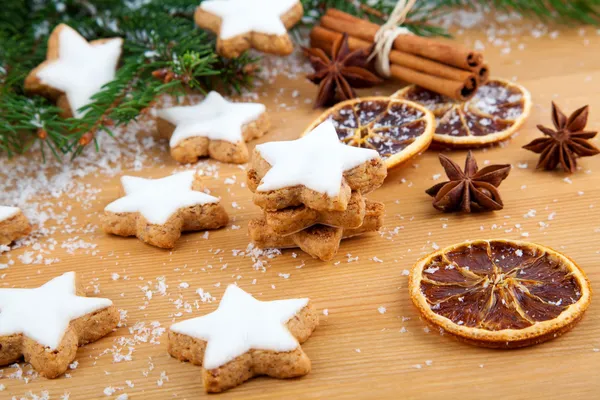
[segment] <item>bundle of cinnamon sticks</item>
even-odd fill
[[[395,40],[389,57],[391,78],[410,83],[416,84],[430,90],[457,100],[466,101],[474,95],[479,86],[487,82],[489,75],[489,70],[483,59],[482,54],[465,48],[460,45],[414,35],[400,35]],[[371,47],[380,26],[372,22],[356,17],[331,7],[320,20],[320,24],[312,29],[310,36],[312,46],[330,53],[332,44],[345,33],[349,35],[348,44],[351,51]]]

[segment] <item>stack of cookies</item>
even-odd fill
[[[316,258],[326,261],[331,260],[337,252],[342,239],[378,230],[383,224],[384,204],[368,200],[364,196],[382,185],[387,173],[386,166],[376,151],[344,145],[339,140],[335,129],[331,121],[325,121],[304,137],[293,141],[265,143],[256,147],[251,167],[248,172],[248,186],[254,193],[253,202],[263,210],[263,216],[249,222],[249,236],[255,245],[262,248],[299,248]]]

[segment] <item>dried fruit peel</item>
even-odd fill
[[[428,148],[432,140],[435,123],[433,114],[421,105],[409,101],[378,96],[348,100],[338,104],[321,114],[305,131],[303,135],[309,132],[320,123],[328,119],[332,120],[341,141],[349,145],[374,149],[384,158],[388,169],[398,166]]]
[[[436,120],[436,127],[432,142],[454,148],[474,148],[493,144],[506,139],[513,135],[522,125],[530,113],[532,103],[530,94],[523,86],[501,79],[495,78],[488,81],[485,85],[481,86],[473,98],[465,102],[460,102],[440,95],[414,85],[404,88],[392,95],[393,98],[403,98],[420,104],[434,113]]]
[[[549,248],[533,243],[505,240],[480,240],[453,245],[437,251],[422,259],[414,266],[408,281],[411,299],[422,315],[428,322],[441,328],[459,339],[475,345],[494,348],[515,348],[533,345],[552,339],[571,329],[582,317],[591,300],[591,287],[583,271],[568,257]]]

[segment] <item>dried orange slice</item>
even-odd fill
[[[392,97],[405,99],[419,103],[433,112],[436,118],[436,127],[433,139],[434,143],[441,144],[451,147],[464,148],[486,146],[507,139],[523,124],[530,112],[532,102],[529,92],[523,87],[515,83],[499,79],[492,79],[480,87],[474,97],[465,102],[454,100],[414,85],[405,88],[395,93]]]
[[[353,99],[342,102],[327,110],[316,119],[307,129],[304,134],[309,132],[325,120],[329,119],[333,122],[340,140],[349,145],[374,149],[384,158],[388,169],[396,166],[415,156],[429,146],[432,140],[435,123],[433,114],[421,105],[401,99],[392,99],[388,97],[366,97]]]
[[[591,300],[591,287],[583,271],[569,258],[546,247],[532,243],[504,240],[479,240],[454,245],[433,253],[418,262],[412,270],[409,282],[410,294],[413,302],[426,320],[458,338],[471,344],[494,348],[516,348],[537,344],[554,338],[569,330],[581,319]]]

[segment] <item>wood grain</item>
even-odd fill
[[[253,257],[233,255],[231,251],[247,249],[246,224],[260,212],[253,204],[241,167],[210,162],[199,163],[198,168],[218,170],[218,177],[208,176],[205,184],[220,197],[233,219],[228,228],[210,233],[206,240],[202,232],[184,235],[173,252],[147,246],[138,240],[106,236],[98,229],[85,233],[80,229],[88,224],[96,228],[103,207],[118,196],[118,176],[89,175],[78,181],[102,190],[87,204],[65,197],[49,200],[75,220],[76,233],[67,232],[64,222],[52,236],[59,244],[76,236],[98,247],[68,253],[58,245],[51,255],[61,260],[49,266],[23,264],[16,258],[29,249],[21,248],[9,253],[15,264],[2,271],[1,287],[34,287],[61,273],[75,269],[87,283],[90,296],[98,285],[98,295],[111,298],[120,309],[127,311],[126,325],[107,337],[78,351],[78,367],[60,379],[8,379],[17,369],[5,367],[0,383],[6,386],[0,398],[30,398],[47,390],[53,400],[68,392],[71,399],[104,399],[127,393],[130,399],[205,399],[199,368],[170,358],[166,351],[167,335],[155,330],[157,343],[141,342],[153,336],[144,332],[214,310],[227,284],[236,283],[262,300],[308,296],[320,310],[328,309],[328,315],[321,315],[321,325],[303,347],[313,362],[313,371],[305,378],[282,381],[260,377],[218,396],[222,398],[314,398],[325,399],[364,398],[388,399],[409,398],[482,399],[487,398],[597,398],[600,388],[597,371],[600,366],[600,317],[594,301],[584,318],[570,334],[545,344],[517,351],[497,351],[465,346],[426,328],[409,301],[405,271],[435,247],[475,238],[529,239],[565,252],[584,268],[594,288],[600,283],[600,187],[599,183],[600,157],[581,159],[581,170],[572,176],[535,171],[536,156],[520,147],[538,135],[535,124],[550,124],[550,100],[555,100],[567,113],[584,104],[591,104],[590,129],[600,129],[600,40],[594,29],[587,28],[582,36],[577,29],[563,29],[557,37],[507,36],[505,45],[493,47],[479,31],[468,32],[458,38],[470,47],[477,38],[487,43],[485,54],[495,77],[515,78],[530,90],[535,105],[528,121],[515,138],[497,147],[475,152],[479,163],[511,163],[514,169],[500,188],[506,207],[500,212],[474,215],[440,214],[423,191],[435,183],[433,175],[443,173],[435,151],[429,151],[391,173],[382,188],[370,197],[386,203],[386,222],[382,232],[343,242],[338,256],[330,263],[319,262],[298,251],[287,251],[272,259],[261,257],[265,267],[256,269]],[[315,96],[315,88],[303,80],[280,79],[259,89],[260,100],[266,102],[274,123],[270,133],[256,143],[296,138],[318,113],[304,100]],[[123,172],[146,177],[162,177],[180,167],[169,157],[164,140],[158,143],[153,165],[140,171]],[[202,288],[217,299],[203,304],[195,290]],[[131,361],[113,362],[114,351],[127,354],[132,347]],[[168,286],[163,296],[154,289],[160,276]],[[399,87],[391,85],[364,94],[393,92]],[[176,307],[180,300],[190,303],[191,313]],[[462,163],[466,152],[451,152],[450,156]],[[106,387],[122,388],[110,396],[103,394]],[[7,173],[12,163],[1,159],[2,172]],[[155,291],[148,301],[145,286]],[[225,184],[225,179],[234,177],[235,184]],[[510,46],[510,55],[501,50]]]

